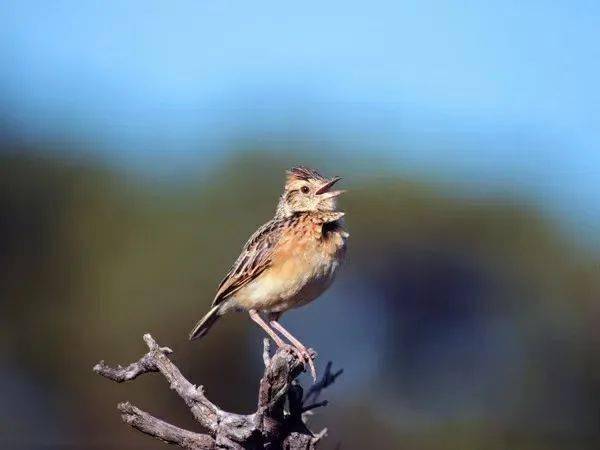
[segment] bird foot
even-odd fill
[[[284,348],[289,352],[299,359],[303,364],[305,369],[307,368],[309,369],[314,382],[316,382],[316,371],[313,360],[316,358],[317,354],[313,349],[299,348],[292,345],[286,345]]]

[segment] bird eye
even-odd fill
[[[310,190],[308,186],[302,186],[301,188],[301,192],[305,194],[307,194]]]

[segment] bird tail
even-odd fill
[[[212,307],[210,311],[199,321],[197,323],[192,330],[189,335],[189,339],[192,340],[198,339],[202,337],[207,334],[209,330],[215,322],[219,319],[220,315],[220,304]]]

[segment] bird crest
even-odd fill
[[[296,166],[286,171],[287,178],[287,182],[295,180],[309,181],[310,180],[319,180],[326,181],[326,178],[316,170],[303,166]]]

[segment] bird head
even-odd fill
[[[340,177],[326,178],[314,169],[299,166],[291,169],[286,172],[287,177],[284,189],[277,208],[277,215],[282,217],[289,216],[297,212],[326,211],[335,211],[337,206],[337,197],[345,192],[344,190],[332,190],[333,185],[342,179]]]

